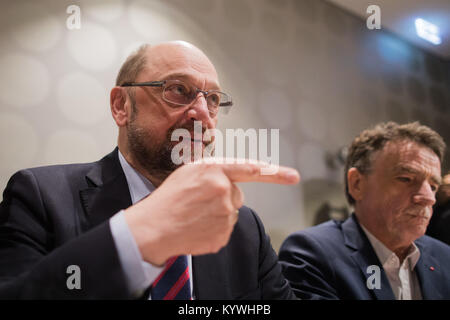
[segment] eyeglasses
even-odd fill
[[[225,93],[216,90],[204,91],[178,80],[164,80],[162,81],[156,81],[133,83],[135,82],[127,82],[122,84],[121,87],[134,87],[138,86],[159,87],[163,87],[162,97],[165,101],[179,106],[191,104],[197,97],[198,93],[202,93],[206,100],[208,109],[211,115],[214,116],[218,113],[220,107],[230,107],[233,105],[231,96]]]

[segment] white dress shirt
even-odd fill
[[[397,300],[421,300],[422,298],[420,286],[416,273],[414,269],[420,257],[420,252],[417,246],[413,242],[410,247],[407,255],[400,266],[400,261],[396,254],[390,250],[364,227],[361,225],[380,261],[387,276],[391,287]]]
[[[141,296],[145,290],[149,287],[162,271],[165,266],[159,267],[155,266],[144,261],[136,243],[123,215],[123,211],[120,211],[110,219],[110,226],[112,234],[118,253],[121,264],[125,274],[130,291],[137,297]],[[119,160],[125,174],[131,196],[132,204],[136,203],[150,194],[155,188],[150,181],[133,168],[130,165],[118,150]],[[192,257],[188,255],[188,261],[190,277],[191,293],[193,298],[192,263]],[[152,299],[150,294],[149,299]]]

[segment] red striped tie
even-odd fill
[[[191,291],[189,277],[189,268],[186,256],[180,256],[171,258],[167,261],[166,266],[157,279],[153,282],[151,290],[151,300],[191,300]]]

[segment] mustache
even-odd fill
[[[169,128],[167,132],[167,135],[166,140],[168,144],[170,144],[172,140],[172,135],[175,130],[182,129],[187,130],[190,134],[191,139],[195,139],[193,138],[197,135],[196,134],[195,130],[199,130],[198,120],[197,122],[197,126],[195,126],[194,121],[184,121],[186,122],[176,124]],[[206,131],[210,129],[202,125],[201,135],[200,138],[205,146],[210,145],[214,145],[215,143],[215,132],[210,133],[206,133]]]
[[[193,133],[195,128],[194,123],[193,121],[189,121],[179,124],[178,123],[169,128],[168,133],[169,138],[175,130],[180,129],[185,129]],[[207,127],[202,125],[202,134],[203,136],[205,132],[208,128]]]

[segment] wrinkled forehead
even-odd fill
[[[383,170],[392,171],[403,169],[407,171],[423,171],[435,176],[436,180],[440,180],[441,164],[438,156],[431,148],[413,141],[407,140],[401,140],[397,141],[389,141],[378,153],[375,158],[375,165]]]
[[[209,88],[214,87],[219,87],[218,75],[214,66],[205,54],[199,49],[191,45],[175,43],[169,43],[149,48],[146,59],[147,61],[146,66],[140,77],[145,77],[147,81],[151,80],[155,81],[158,80],[173,79],[186,80],[198,85],[204,86]]]

